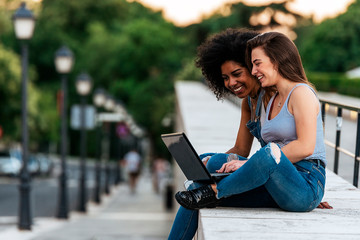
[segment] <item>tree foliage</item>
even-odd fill
[[[4,130],[4,136],[5,142],[12,138],[19,139],[20,135],[20,124],[21,102],[21,78],[20,61],[16,55],[10,51],[5,49],[1,44],[0,47],[0,101],[2,102],[1,115],[1,122],[0,124]]]
[[[218,11],[204,19],[201,23],[191,25],[186,28],[192,35],[194,39],[192,40],[198,45],[205,40],[205,38],[212,34],[219,32],[228,28],[250,28],[256,30],[260,30],[266,28],[272,29],[285,23],[280,21],[278,17],[279,14],[294,18],[297,24],[302,24],[308,20],[304,17],[287,9],[286,6],[287,0],[279,3],[270,3],[259,6],[248,6],[241,2],[237,3],[229,3],[224,6]],[[260,21],[252,22],[250,21],[251,17],[255,16],[265,15],[268,20],[264,22]]]
[[[3,142],[10,144],[15,140],[20,142],[21,136],[21,101],[22,97],[21,86],[21,72],[19,56],[0,45],[0,100],[3,104],[0,110],[2,118],[1,119],[0,124],[4,130]],[[35,72],[31,68],[28,83],[28,99],[27,103],[28,109],[28,126],[31,132],[31,142],[34,143],[44,139],[44,136],[51,136],[51,140],[56,140],[55,128],[48,124],[49,120],[56,125],[57,121],[56,117],[52,117],[56,111],[52,105],[53,102],[46,91],[40,91],[34,84],[32,80],[35,78]]]
[[[311,71],[332,72],[343,72],[356,67],[360,66],[360,18],[358,17],[360,14],[360,1],[357,1],[348,7],[347,12],[335,18],[327,20],[313,27],[302,44],[300,49],[306,69]]]
[[[60,85],[60,76],[55,72],[54,62],[55,52],[61,45],[66,44],[75,54],[75,64],[72,72],[69,76],[69,106],[79,101],[73,81],[80,72],[87,71],[93,80],[94,88],[103,87],[117,99],[122,100],[128,108],[128,112],[134,116],[136,122],[145,128],[152,140],[156,141],[164,129],[161,125],[162,118],[169,112],[173,112],[173,77],[180,67],[182,63],[181,59],[189,54],[187,39],[179,34],[179,29],[164,20],[160,12],[153,11],[136,2],[129,2],[125,0],[104,0],[100,1],[92,0],[75,1],[59,0],[43,0],[36,16],[37,20],[34,35],[30,43],[30,62],[34,67],[37,87],[42,90],[31,95],[41,104],[33,108],[45,110],[47,114],[33,114],[34,122],[28,121],[31,128],[30,136],[42,135],[44,139],[53,140],[59,135],[45,127],[47,123],[54,123],[51,128],[58,131],[58,125],[59,117],[56,112],[56,95]],[[17,50],[17,42],[12,32],[5,32],[2,36],[4,43],[12,49]],[[76,133],[71,131],[70,139],[77,138]],[[77,150],[77,142],[71,142]],[[41,115],[41,119],[35,117]]]

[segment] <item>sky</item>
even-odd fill
[[[179,26],[185,26],[195,22],[199,22],[202,15],[210,14],[225,3],[231,3],[242,2],[248,5],[252,5],[253,6],[269,2],[269,0],[196,0],[136,0],[147,6],[158,10],[162,9],[164,12],[164,18],[173,22]],[[318,22],[325,18],[333,17],[341,13],[345,12],[347,8],[354,0],[295,0],[288,3],[289,9],[298,13],[308,15],[314,14],[314,20]],[[284,0],[274,0],[271,2],[281,2]]]

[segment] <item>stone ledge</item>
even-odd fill
[[[197,239],[215,240],[220,238],[225,239],[263,239],[267,238],[278,239],[309,239],[314,237],[317,239],[355,239],[360,236],[360,229],[358,226],[358,222],[360,214],[360,190],[350,184],[330,171],[327,171],[327,179],[326,192],[324,197],[324,201],[328,201],[335,209],[316,209],[310,212],[302,213],[287,212],[279,209],[261,208],[257,209],[251,208],[227,208],[205,209],[200,210],[199,227]]]

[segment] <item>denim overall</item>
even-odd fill
[[[266,90],[261,90],[260,94],[259,94],[257,102],[255,111],[255,115],[254,119],[249,120],[247,124],[246,125],[252,135],[256,138],[257,138],[261,145],[261,147],[264,147],[266,144],[262,138],[261,135],[261,120],[260,122],[261,115],[262,99],[264,95],[265,91]],[[252,107],[251,100],[250,96],[248,96],[248,103],[251,110],[252,112]],[[251,111],[251,116],[253,116],[253,114]]]

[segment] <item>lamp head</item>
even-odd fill
[[[17,9],[12,18],[14,25],[15,32],[17,39],[24,40],[28,40],[32,38],[33,33],[35,25],[35,19],[31,11],[26,8],[26,6],[25,2],[22,2],[20,7]]]
[[[73,64],[74,57],[72,51],[68,48],[66,46],[62,46],[61,48],[56,51],[55,56],[55,66],[58,73],[65,74],[69,73],[71,71]]]
[[[85,96],[89,94],[91,90],[92,86],[92,81],[90,77],[87,73],[82,73],[77,77],[76,82],[76,88],[79,95]]]

